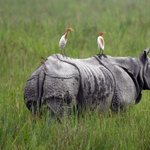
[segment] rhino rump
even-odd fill
[[[35,113],[43,107],[47,107],[51,112],[52,116],[57,114],[58,112],[60,117],[61,117],[64,112],[65,108],[68,108],[69,113],[71,110],[72,104],[74,104],[78,102],[80,103],[81,96],[79,88],[80,84],[80,82],[79,73],[78,75],[76,70],[76,74],[71,76],[57,76],[50,74],[46,71],[45,64],[44,62],[44,64],[37,68],[30,77],[27,82],[25,87],[24,94],[24,98],[27,108]],[[78,99],[78,101],[75,100]]]

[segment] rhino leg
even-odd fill
[[[116,112],[123,111],[121,110],[125,110],[130,106],[131,106],[135,104],[136,96],[137,98],[137,93],[135,84],[133,80],[127,72],[123,69],[119,67],[115,67],[117,68],[117,72],[115,72],[115,76],[113,77],[115,77],[116,85],[114,95],[112,100],[111,109]]]
[[[70,114],[72,111],[73,105],[74,107],[77,103],[77,99],[76,101],[78,95],[79,85],[79,77],[61,78],[57,77],[52,77],[48,75],[45,78],[43,88],[43,95],[41,101],[42,108],[43,107],[45,107],[49,109],[52,117],[56,116],[59,118],[66,114]]]

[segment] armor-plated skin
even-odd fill
[[[116,112],[120,109],[124,109],[130,106],[138,103],[141,99],[141,91],[144,89],[150,89],[150,60],[148,56],[147,56],[150,50],[150,47],[141,54],[139,58],[123,57],[112,57],[107,55],[107,58],[100,58],[96,55],[90,58],[86,59],[78,59],[66,58],[59,54],[55,54],[51,56],[46,60],[44,64],[37,68],[34,72],[30,77],[25,87],[24,98],[27,106],[30,111],[33,107],[34,112],[36,112],[38,108],[44,107],[48,108],[51,112],[52,116],[62,117],[66,109],[69,115],[71,111],[71,107],[77,105],[77,108],[82,108],[98,109],[102,112],[106,112],[109,108]]]

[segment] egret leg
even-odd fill
[[[63,56],[62,52],[62,48],[61,51],[61,55]]]
[[[65,53],[65,47],[64,49],[64,56],[66,56],[67,57]]]
[[[98,56],[101,60],[101,55],[102,57],[101,52],[101,47],[98,55]]]
[[[102,55],[105,59],[106,58],[108,57],[104,54],[103,53],[103,49],[102,51]]]
[[[99,54],[100,56],[101,50],[100,48]]]

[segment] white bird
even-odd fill
[[[67,37],[69,33],[69,31],[73,31],[73,32],[75,31],[71,28],[68,28],[66,33],[62,36],[59,42],[59,49],[61,50],[61,54],[62,54],[62,50],[64,47],[64,56],[65,54],[65,48],[67,41]]]
[[[102,49],[102,54],[103,56],[104,44],[103,34],[106,34],[106,32],[101,31],[99,34],[98,38],[97,39],[98,48],[100,49],[99,54],[99,56]]]

